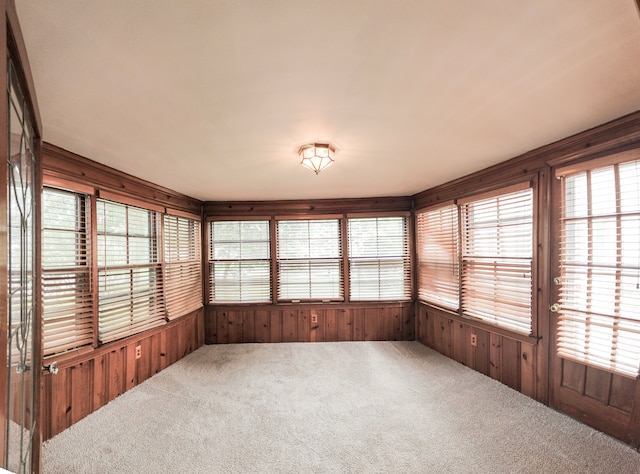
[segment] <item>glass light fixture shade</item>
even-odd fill
[[[335,148],[329,144],[314,143],[302,146],[299,150],[299,154],[301,158],[301,164],[307,168],[313,171],[317,174],[322,170],[334,163]]]

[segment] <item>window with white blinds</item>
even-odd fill
[[[314,220],[277,220],[277,236],[278,300],[290,301],[295,300],[343,300],[344,296],[342,272],[342,244],[340,224],[340,219],[318,219]]]
[[[164,218],[164,248],[165,294],[167,317],[169,321],[202,307],[203,303],[202,292],[201,247],[201,239],[200,222],[194,219],[166,214]]]
[[[516,332],[528,335],[532,333],[532,263],[533,241],[533,193],[528,183],[489,196],[473,198],[460,203],[462,230],[462,261],[461,302],[463,314],[480,319],[488,323]]]
[[[250,220],[246,221],[214,221],[209,223],[209,237],[210,303],[250,303],[271,302],[271,256],[270,229],[268,220]]]
[[[93,318],[93,298],[91,280],[91,254],[89,222],[90,208],[89,195],[49,188],[44,188],[42,198],[42,292],[44,357],[93,344],[94,333]]]
[[[563,197],[561,220],[560,271],[561,275],[557,338],[557,349],[560,356],[634,378],[638,376],[640,363],[640,160],[583,170],[562,177]]]
[[[99,340],[103,343],[128,336],[161,325],[165,323],[165,307],[163,289],[162,269],[158,253],[158,233],[160,213],[132,206],[99,199],[97,205],[98,285]]]
[[[410,250],[408,236],[408,221],[406,217],[377,217],[375,218],[349,218],[347,222],[348,230],[349,284],[350,300],[355,301],[380,300],[406,300],[411,298],[411,275]]]
[[[416,217],[418,284],[418,296],[420,300],[457,311],[459,307],[459,256],[458,207],[452,203],[427,209],[418,213]]]

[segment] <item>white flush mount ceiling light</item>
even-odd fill
[[[334,162],[335,149],[336,148],[329,144],[317,143],[312,143],[301,146],[298,152],[301,158],[300,164],[315,172],[317,174],[322,170],[328,167]]]

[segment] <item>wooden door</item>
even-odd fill
[[[17,473],[39,472],[40,466],[40,453],[41,439],[39,413],[40,385],[42,365],[39,256],[41,178],[40,159],[41,127],[27,58],[13,2],[0,0],[6,21],[1,23],[0,41],[5,52],[5,59],[0,67],[0,81],[4,86],[4,99],[0,101],[0,148],[5,158],[4,165],[0,167],[0,181],[4,190],[0,195],[0,255],[0,380],[0,442],[0,466]]]
[[[624,152],[566,165],[554,170],[552,189],[552,262],[550,315],[552,332],[550,401],[552,406],[635,447],[640,446],[640,385],[638,378],[640,359],[640,150],[629,150]]]

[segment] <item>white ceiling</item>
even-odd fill
[[[126,172],[202,200],[270,200],[411,195],[636,110],[640,109],[640,18],[635,0],[188,0],[16,1],[33,73],[46,141]],[[337,147],[336,164],[317,176],[298,164],[297,147],[310,141],[329,141]]]

